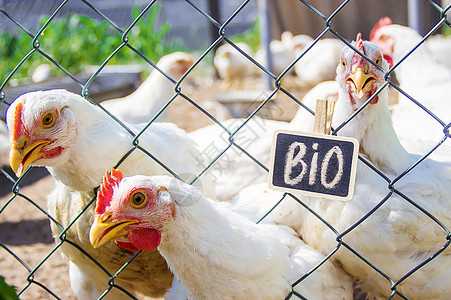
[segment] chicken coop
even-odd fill
[[[45,0],[37,1],[0,1],[0,149],[1,153],[0,198],[0,299],[450,299],[451,157],[450,127],[451,45],[450,1],[441,0],[378,1],[364,0],[276,0],[132,0]],[[341,148],[331,145],[333,139],[356,142],[352,167],[343,171]],[[343,176],[349,181],[350,196],[343,200],[329,196]],[[277,137],[281,132],[305,139],[279,143]],[[329,113],[320,110],[317,99],[334,103]],[[328,129],[316,129],[320,119],[327,120]],[[289,188],[274,188],[275,176]],[[301,192],[316,185],[321,191],[315,194]]]

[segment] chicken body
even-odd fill
[[[294,66],[294,70],[296,74],[300,79],[302,83],[308,86],[313,86],[323,81],[334,80],[336,73],[336,67],[339,61],[341,49],[343,48],[343,43],[337,39],[320,39]],[[298,48],[295,55],[300,56],[310,44],[302,48]]]
[[[272,40],[269,45],[270,50],[271,54],[272,66],[272,72],[278,77],[296,58],[296,42],[291,32],[283,32],[281,36],[281,40]],[[261,64],[266,67],[268,67],[266,60],[266,54],[265,49],[260,49],[256,54],[256,60]],[[293,68],[288,71],[288,75],[289,74],[293,73]]]
[[[219,46],[215,53],[213,64],[217,71],[219,76],[224,81],[224,85],[227,89],[235,82],[240,79],[242,79],[255,73],[255,65],[246,57],[232,46],[229,44],[226,44]],[[254,53],[250,47],[245,43],[235,43],[238,48],[253,58]]]
[[[46,167],[57,182],[48,199],[48,211],[65,229],[94,197],[93,189],[100,184],[105,169],[116,165],[126,153],[134,149],[133,136],[100,109],[79,96],[63,90],[51,90],[24,94],[12,103],[7,113],[11,145],[10,163],[14,171],[20,176],[29,165]],[[153,123],[139,138],[139,145],[183,179],[187,179],[202,169],[197,162],[201,154],[197,151],[194,143],[183,130],[170,123]],[[172,277],[163,258],[155,251],[140,256],[121,273],[114,282],[132,291],[137,291],[148,296],[161,297],[171,285]],[[63,254],[71,261],[71,285],[80,299],[96,299],[108,286],[108,276],[77,249],[65,242],[62,247]],[[111,243],[104,252],[92,249],[86,233],[92,221],[94,208],[92,204],[66,233],[66,238],[82,248],[113,275],[133,254]],[[137,147],[121,164],[126,174],[168,174],[166,170]],[[109,296],[120,299],[126,295],[115,289]],[[58,236],[62,230],[52,223],[53,235]],[[129,129],[135,133],[140,131],[141,127],[128,125]],[[150,282],[142,278],[150,276],[156,279]],[[205,189],[211,188],[211,184],[206,184]]]
[[[443,125],[433,119],[424,111],[409,100],[405,98],[398,104],[389,106],[392,114],[393,126],[401,143],[409,152],[424,155],[428,153],[444,137],[443,130]],[[407,86],[417,95],[430,94],[417,99],[428,108],[432,108],[437,104],[436,109],[446,116],[447,112],[445,96],[439,101],[434,102],[434,97],[438,97],[437,93],[443,92],[446,84],[442,86],[434,80],[437,74],[432,74],[427,71],[424,75],[420,76],[414,71],[416,67],[412,66],[399,74],[407,76],[414,76],[416,81],[411,84],[410,77],[406,78],[400,77],[401,88],[406,89],[402,82],[407,82]],[[340,87],[333,81],[320,83],[316,86],[305,95],[302,101],[308,107],[314,111],[317,99],[338,99],[338,96]],[[309,130],[313,123],[313,115],[300,108],[290,124],[298,124],[296,128],[306,128],[304,130]],[[448,138],[436,149],[432,152],[430,157],[436,160],[443,161],[450,161],[449,151],[451,151],[451,142]],[[424,88],[424,93],[420,91],[424,82],[432,82],[429,86]],[[399,66],[400,70],[406,63],[408,68],[411,59],[408,59]],[[419,38],[419,35],[407,28],[413,37]],[[382,53],[391,57],[393,53]],[[396,63],[399,56],[392,61]],[[444,123],[449,122],[445,116]],[[415,59],[413,59],[413,64],[416,64]],[[383,35],[377,35],[380,39]],[[416,51],[422,51],[422,47]],[[388,38],[382,38],[389,44],[386,40]],[[425,81],[420,83],[419,80]],[[336,122],[336,126],[340,124]]]
[[[230,200],[245,187],[252,184],[267,181],[267,171],[263,168],[255,163],[253,159],[243,152],[238,147],[232,146],[205,172],[212,177],[215,183],[215,187],[216,199],[221,201]],[[234,136],[234,142],[240,147],[244,149],[254,158],[263,163],[265,167],[269,167],[272,140],[272,136],[275,130],[284,128],[288,128],[289,123],[264,119],[255,116],[244,125]],[[216,125],[211,125],[196,130],[188,134],[197,143],[200,150],[204,155],[203,159],[205,164],[213,160],[224,150],[230,145],[229,134],[220,127]],[[230,119],[222,122],[221,122],[231,133],[245,123],[245,119]]]
[[[102,106],[122,121],[130,123],[140,123],[149,122],[164,106],[176,94],[175,89],[175,84],[158,70],[153,70],[145,81],[131,94],[123,98],[113,99],[102,102]],[[157,67],[175,81],[178,81],[186,71],[190,68],[193,63],[193,59],[190,54],[182,52],[174,52],[163,57],[157,62]],[[167,107],[155,120],[161,122],[169,121],[169,115]]]
[[[359,163],[354,193],[354,197],[348,202],[334,201],[318,198],[314,198],[293,194],[321,217],[340,234],[352,228],[350,232],[343,236],[342,241],[380,270],[393,281],[398,280],[422,264],[439,251],[446,245],[446,230],[436,223],[431,218],[398,194],[391,195],[386,181],[363,163]],[[325,254],[331,253],[336,247],[341,247],[330,259],[356,279],[361,289],[368,294],[368,298],[386,299],[391,295],[390,283],[387,279],[342,245],[337,242],[337,235],[319,219],[308,211],[289,195],[284,197],[283,193],[269,190],[266,183],[247,187],[232,202],[237,212],[248,217],[255,221],[259,219],[279,201],[284,199],[266,218],[280,224],[289,226],[297,231],[308,245]],[[444,166],[428,161],[425,167],[420,168],[402,179],[395,187],[398,191],[412,199],[414,203],[435,217],[448,228],[451,224],[449,216],[449,176],[450,166]],[[449,291],[445,282],[450,275],[449,260],[450,253],[447,248],[444,252],[414,273],[397,287],[397,290],[410,299],[447,299]],[[243,200],[250,205],[242,205]],[[372,212],[370,216],[363,220],[365,216]],[[388,200],[384,202],[386,196]]]
[[[408,98],[400,94],[399,99],[399,104],[393,107],[393,120],[397,133],[402,141],[411,139],[416,140],[417,150],[424,152],[432,148],[444,136],[443,129],[451,120],[451,107],[449,103],[449,89],[451,85],[451,70],[442,64],[428,47],[427,43],[420,46],[395,68],[396,77],[399,81],[401,89],[423,105],[442,121],[437,121],[421,108]],[[422,37],[413,29],[404,26],[392,24],[384,18],[376,25],[371,34],[371,41],[378,45],[384,54],[392,58],[394,64],[399,62],[416,46],[420,44]],[[421,120],[421,122],[414,122],[410,120]],[[381,26],[387,21],[389,25]],[[409,144],[415,144],[415,142],[409,142]]]
[[[436,35],[434,35],[427,39],[426,42],[427,47],[431,50],[440,63],[447,67],[447,68],[451,69],[451,59],[449,54],[451,51],[451,37],[449,36],[444,36],[440,34]]]
[[[241,128],[234,136],[233,142],[239,146],[268,168],[270,163],[270,156],[274,131],[278,129],[286,129],[310,132],[313,128],[314,116],[300,107],[298,115],[289,123],[262,119],[255,117],[245,123],[244,119],[232,119],[222,123],[230,132],[234,132],[237,128]],[[256,164],[253,159],[240,150],[233,146],[220,157],[207,172],[212,175],[216,183],[216,196],[222,200],[230,200],[244,188],[251,184],[267,182],[267,170]],[[216,125],[211,125],[189,133],[190,137],[197,142],[202,152],[210,153],[209,162],[213,159],[230,145],[229,136],[222,128]],[[302,102],[314,110],[316,99],[331,98],[338,99],[338,85],[334,82],[321,83],[321,87],[307,94]],[[343,81],[343,88],[348,89],[350,85]],[[366,85],[365,89],[371,87],[372,83]],[[383,77],[379,82],[379,87],[383,82]]]
[[[149,177],[140,175],[126,178],[117,183],[110,179],[105,180],[114,187],[110,188],[101,187],[108,196],[99,195],[97,207],[103,207],[97,212],[95,221],[90,232],[90,240],[96,248],[109,239],[129,240],[147,250],[157,247],[161,254],[165,257],[174,273],[179,277],[185,288],[189,299],[283,299],[291,293],[293,283],[321,262],[324,256],[303,243],[291,228],[273,224],[256,224],[228,209],[227,203],[221,203],[207,199],[191,186],[183,183],[175,183],[173,179],[167,176],[157,176]],[[294,290],[309,299],[350,299],[352,295],[352,284],[349,277],[330,263],[326,263],[298,284],[294,286]],[[141,204],[137,206],[136,197]],[[155,243],[148,242],[155,239]]]
[[[337,128],[365,103],[366,107],[339,130],[338,134],[357,138],[360,143],[360,153],[371,164],[383,171],[387,179],[380,176],[366,164],[359,161],[358,165],[354,195],[350,201],[345,202],[295,195],[311,209],[328,222],[339,234],[347,232],[342,238],[343,242],[367,260],[392,280],[397,281],[431,257],[447,243],[446,239],[447,231],[420,209],[423,209],[436,218],[447,228],[451,227],[449,187],[451,183],[451,163],[438,162],[428,159],[423,161],[401,178],[393,183],[395,192],[391,193],[388,182],[404,172],[420,158],[408,153],[401,145],[392,126],[387,103],[387,93],[385,89],[377,93],[377,102],[373,89],[358,98],[359,91],[345,88],[349,78],[349,73],[354,67],[351,62],[357,58],[351,49],[342,50],[342,61],[337,70],[337,82],[340,88],[333,119],[333,127]],[[392,294],[391,283],[383,276],[337,241],[337,235],[321,221],[288,196],[267,218],[279,224],[284,224],[296,229],[306,243],[326,254],[339,247],[331,258],[358,281],[363,291],[368,293],[369,298],[386,299]],[[445,283],[451,272],[449,255],[451,250],[447,250],[412,274],[396,286],[396,290],[410,299],[447,299],[450,291]],[[251,186],[241,192],[234,201],[239,202],[242,197],[253,203],[252,207],[240,209],[243,214],[248,215],[252,212],[260,217],[283,197],[282,193],[270,191],[264,186]],[[365,62],[359,64],[364,74],[374,76],[374,85],[379,88],[384,81],[382,72]],[[362,52],[376,63],[382,54],[374,44],[364,42]],[[382,66],[385,70],[389,67],[384,60]],[[355,87],[360,86],[356,80]]]

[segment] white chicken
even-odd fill
[[[400,94],[399,104],[393,107],[393,120],[396,131],[402,141],[406,144],[407,148],[416,147],[415,151],[424,153],[433,147],[444,135],[444,128],[451,120],[451,107],[449,103],[449,89],[451,85],[451,70],[441,64],[426,45],[422,45],[397,66],[395,70],[396,76],[399,81],[401,89],[431,111],[440,121],[432,117],[414,102]],[[371,35],[371,41],[378,45],[384,54],[392,58],[394,64],[400,62],[408,52],[421,42],[422,37],[413,29],[399,25],[391,24],[391,19],[383,18],[373,29]],[[418,122],[412,120],[423,120]]]
[[[407,152],[401,145],[392,126],[387,103],[386,89],[374,94],[384,84],[384,73],[361,57],[348,47],[342,50],[341,62],[337,70],[337,81],[340,90],[333,119],[333,127],[337,128],[366,103],[365,107],[340,130],[338,134],[357,138],[360,143],[360,152],[369,162],[383,172],[388,179],[383,178],[365,163],[359,161],[354,196],[350,201],[346,202],[301,196],[297,197],[331,225],[327,225],[288,196],[268,217],[277,223],[292,226],[302,237],[306,243],[326,254],[338,249],[331,258],[357,279],[362,290],[368,293],[368,299],[386,299],[397,292],[409,299],[446,299],[451,291],[446,282],[451,274],[450,249],[446,248],[443,253],[422,266],[447,244],[447,230],[441,226],[451,227],[449,187],[451,183],[451,165],[426,159],[389,185],[389,181],[407,170],[420,158]],[[284,195],[279,192],[269,191],[263,186],[251,186],[242,192],[234,201],[252,196],[253,207],[241,209],[240,213],[262,215]],[[357,37],[356,48],[385,70],[389,67],[377,46],[368,42],[363,42]],[[355,253],[366,259],[368,263],[360,259]],[[369,263],[375,266],[379,271],[371,267]],[[429,216],[437,217],[437,222]],[[272,201],[264,201],[272,197]]]
[[[318,269],[297,284],[299,279],[320,264],[325,257],[306,245],[290,227],[272,224],[256,224],[230,210],[223,204],[206,198],[190,185],[180,182],[169,176],[143,176],[139,175],[123,178],[121,172],[113,169],[111,175],[107,173],[97,199],[96,217],[90,231],[90,241],[97,248],[112,239],[118,242],[132,243],[137,249],[149,251],[156,249],[165,257],[171,269],[181,280],[189,299],[283,299],[287,297],[300,300],[299,294],[308,299],[352,299],[352,282],[348,275],[333,266],[330,262],[326,262]]]
[[[393,23],[389,17],[382,17],[373,28],[370,34],[370,40],[380,45],[382,52],[387,55],[391,60],[394,52],[399,52],[401,48],[407,55],[408,48],[420,43],[421,39],[423,38],[417,31],[412,28]],[[449,56],[449,51],[451,51],[451,38],[440,34],[434,34],[427,38],[421,47],[423,52],[422,55],[428,55],[441,64],[451,69],[451,60]],[[390,26],[384,29],[384,35],[381,40],[381,34],[378,33],[379,29],[386,26]],[[396,40],[406,43],[406,45],[396,45]],[[397,53],[400,55],[403,53]]]
[[[51,90],[27,93],[16,99],[8,108],[7,118],[10,134],[10,165],[19,177],[30,166],[46,166],[56,181],[55,186],[48,199],[48,211],[65,229],[94,197],[94,189],[101,181],[105,170],[115,165],[126,155],[129,155],[120,165],[126,174],[167,174],[170,170],[185,180],[203,170],[199,163],[201,154],[197,150],[194,143],[183,130],[170,123],[154,123],[134,142],[134,137],[130,132],[113,120],[99,108],[80,96],[64,90]],[[131,292],[153,297],[161,297],[171,285],[172,277],[164,260],[156,251],[141,254],[115,279],[115,283]],[[108,288],[108,276],[80,251],[68,243],[64,243],[61,250],[70,262],[71,286],[79,299],[95,299]],[[86,234],[93,219],[94,208],[92,204],[65,233],[65,238],[80,247],[113,274],[132,257],[132,253],[111,243],[100,251],[92,248]],[[113,289],[108,295],[112,299],[128,298],[117,289]],[[204,190],[207,194],[212,187],[202,175]],[[51,223],[53,234],[57,237],[61,232],[61,228]],[[127,125],[130,130],[136,134],[141,131],[142,127]],[[169,169],[161,167],[160,162]]]
[[[228,88],[236,81],[246,77],[254,74],[256,66],[246,57],[235,48],[229,44],[226,44],[219,46],[215,53],[213,62],[214,66],[217,71],[219,76],[224,82],[224,87]],[[234,44],[241,50],[251,57],[254,57],[254,53],[250,47],[245,43],[241,42]]]
[[[432,52],[435,55],[439,62],[448,68],[451,69],[451,58],[449,54],[450,52],[451,54],[451,37],[449,36],[445,36],[438,34],[439,35],[434,35],[430,37],[426,40],[426,44],[427,46]]]
[[[302,103],[311,110],[315,112],[316,104],[316,100],[318,99],[336,101],[338,100],[338,96],[339,86],[335,80],[331,81],[325,81],[320,83],[316,85],[306,93],[302,99]],[[304,109],[305,108],[300,107],[290,123],[293,127],[298,126],[301,128],[305,128],[305,130],[312,130],[308,128],[306,127],[312,125],[312,121],[315,116]],[[302,123],[309,123],[305,125]]]
[[[291,41],[296,52],[298,52],[302,50],[306,47],[310,45],[314,40],[311,36],[304,34],[298,34],[300,35],[296,35],[291,38]]]
[[[131,94],[122,98],[108,100],[101,103],[102,106],[122,121],[130,123],[140,123],[149,122],[164,106],[176,93],[174,88],[175,84],[159,71],[155,69],[150,74],[144,82]],[[160,70],[167,74],[173,81],[178,81],[186,71],[190,68],[194,61],[190,54],[182,52],[175,52],[164,56],[158,61],[157,66]],[[169,120],[169,109],[165,108],[155,121],[162,122]]]
[[[312,86],[324,81],[333,80],[336,74],[336,67],[340,58],[340,53],[343,46],[343,43],[337,39],[326,38],[328,39],[321,39],[294,65],[294,70],[303,85]],[[303,48],[297,48],[296,53],[297,57],[301,55],[309,45],[308,45]]]
[[[267,181],[267,170],[255,163],[254,159],[258,160],[264,167],[269,168],[273,132],[278,129],[286,129],[306,131],[311,131],[313,127],[313,114],[305,112],[301,107],[298,113],[290,123],[262,119],[255,117],[245,123],[243,119],[232,119],[221,123],[232,133],[238,129],[237,133],[233,137],[233,145],[208,169],[207,173],[211,174],[215,181],[217,199],[230,200],[244,188],[252,184]],[[229,135],[222,127],[215,125],[211,125],[189,133],[190,137],[196,141],[208,162],[212,160],[230,145]],[[327,82],[321,84],[306,95],[303,101],[314,110],[316,99],[338,98],[338,85],[334,82]],[[243,152],[236,145],[243,149],[253,157],[251,158]],[[367,83],[366,88],[370,87]]]
[[[49,64],[41,64],[37,66],[33,73],[31,78],[32,82],[36,83],[38,82],[42,82],[46,81],[50,79],[52,74],[51,71],[51,65]]]
[[[269,45],[270,50],[271,54],[272,66],[272,70],[275,75],[278,76],[295,60],[296,56],[295,48],[296,46],[296,40],[290,32],[286,31],[281,34],[281,40],[272,40]],[[267,68],[266,57],[266,53],[264,49],[260,49],[256,55],[256,60],[261,64]],[[293,74],[293,68],[292,67],[288,72],[288,74]],[[297,41],[302,41],[299,37]]]
[[[189,135],[198,145],[199,150],[203,153],[203,164],[206,165],[215,159],[214,164],[205,172],[213,178],[215,184],[216,199],[223,201],[230,200],[245,187],[252,184],[262,182],[266,182],[267,172],[264,167],[269,166],[273,132],[278,129],[289,128],[289,123],[264,119],[255,116],[246,123],[246,119],[231,119],[220,122],[228,131],[217,125],[211,125],[201,128],[189,133]],[[233,145],[231,146],[229,131],[231,133],[238,130],[233,136]],[[263,167],[257,164],[254,160],[255,159],[263,163]],[[240,148],[244,149],[251,157],[246,154]],[[226,148],[227,151],[220,155]]]

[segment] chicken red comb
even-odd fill
[[[358,33],[356,38],[355,45],[356,49],[365,54],[362,37],[361,33]],[[356,57],[356,62],[359,66],[360,65],[362,64],[364,60],[363,56],[362,56],[356,52],[354,52],[354,57]]]
[[[356,48],[363,53],[364,53],[364,50],[362,37],[361,33],[358,33],[356,38],[355,45]]]
[[[15,109],[14,117],[13,126],[12,136],[13,140],[17,140],[18,136],[23,133],[23,125],[21,121],[23,107],[23,103],[19,102],[21,103],[18,103]]]
[[[122,171],[112,168],[110,172],[107,169],[106,174],[103,178],[103,182],[100,188],[98,193],[97,200],[96,214],[103,214],[106,210],[106,209],[110,204],[113,194],[113,188],[119,184],[123,177]]]
[[[392,25],[393,23],[391,19],[392,18],[387,17],[383,17],[378,21],[372,29],[370,33],[370,41],[373,41],[376,33],[380,28],[385,26]]]

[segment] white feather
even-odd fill
[[[336,73],[336,67],[338,64],[340,57],[340,53],[343,46],[343,43],[337,39],[321,39],[295,64],[294,69],[295,72],[303,84],[313,86],[323,81],[334,80]],[[297,49],[296,54],[299,57],[309,45],[305,46],[307,47]]]
[[[244,78],[253,74],[255,70],[255,65],[247,58],[241,53],[229,44],[226,44],[219,46],[215,53],[213,62],[216,69],[220,78],[227,81],[230,83],[235,80]],[[241,50],[253,58],[254,53],[250,47],[245,43],[236,43],[236,46]]]
[[[175,84],[167,78],[158,70],[153,70],[144,82],[131,94],[125,97],[102,102],[101,105],[118,118],[123,121],[131,123],[147,123],[157,114],[172,97],[176,95]],[[156,66],[173,79],[177,82],[185,72],[193,63],[193,59],[190,54],[181,52],[175,52],[162,57],[158,62]],[[169,108],[165,108],[155,121],[159,122],[169,121]]]
[[[343,241],[394,281],[398,280],[417,267],[447,243],[447,231],[416,206],[417,205],[439,220],[447,228],[451,227],[449,187],[451,183],[451,164],[426,159],[393,185],[400,192],[391,193],[386,180],[359,160],[354,195],[349,202],[334,201],[293,194],[326,221],[340,234],[359,224],[343,237]],[[292,198],[288,196],[268,216],[269,220],[294,227],[306,243],[326,254],[330,253],[338,246],[338,250],[332,257],[332,261],[341,265],[346,271],[357,279],[362,289],[371,297],[384,300],[391,295],[391,284],[380,274],[342,245],[337,242],[337,234]],[[372,164],[382,171],[390,180],[400,175],[419,159],[418,155],[409,154],[401,145],[392,126],[387,104],[387,95],[384,91],[379,94],[378,104],[369,104],[348,124],[339,131],[340,135],[352,136],[359,140],[364,157]],[[397,287],[398,291],[410,299],[445,299],[451,291],[445,283],[451,274],[449,249],[427,264],[419,269]],[[254,203],[255,210],[261,214],[280,200],[283,195],[277,192],[270,192],[263,186],[255,186],[244,189],[238,197],[253,197],[245,201]],[[341,87],[336,106],[333,122],[334,126],[346,120],[353,112],[348,92]],[[376,207],[378,208],[366,219],[362,219]],[[407,196],[415,205],[406,200],[402,195]],[[250,213],[253,208],[243,210]],[[310,113],[302,113],[308,117]],[[298,121],[303,119],[297,115]]]
[[[173,178],[166,176],[135,176],[122,179],[112,199],[123,199],[122,195],[126,195],[129,190],[136,186],[150,186],[154,190],[159,190],[161,186],[167,189],[175,206],[175,217],[161,226],[161,242],[158,249],[166,259],[171,268],[184,285],[189,299],[283,299],[291,290],[291,284],[318,265],[324,259],[323,255],[306,245],[291,228],[270,223],[258,224],[230,210],[230,204],[212,201],[202,196],[190,185],[173,183]],[[326,262],[293,289],[308,299],[350,299],[352,295],[352,281],[346,274],[333,266],[330,262]]]
[[[423,105],[439,118],[447,125],[451,119],[451,107],[449,103],[449,89],[451,85],[451,70],[440,63],[438,58],[429,50],[427,42],[419,47],[400,64],[395,70],[396,76],[399,81],[401,89]],[[444,126],[430,116],[421,108],[406,97],[400,94],[399,99],[399,104],[393,107],[393,119],[396,131],[402,141],[407,147],[423,153],[430,150],[444,135],[443,130]],[[422,37],[413,29],[399,25],[388,25],[380,28],[374,33],[373,41],[379,45],[383,51],[392,56],[394,64],[398,63],[405,55],[421,42]],[[412,120],[421,120],[421,122],[412,122]]]
[[[8,122],[13,128],[15,108],[19,103],[24,103],[21,120],[28,132],[33,133],[37,138],[48,137],[54,139],[56,143],[64,148],[60,156],[49,159],[38,159],[33,165],[46,166],[56,181],[55,186],[48,199],[48,211],[65,229],[94,197],[93,189],[100,184],[105,171],[115,166],[128,151],[135,149],[120,166],[125,175],[142,174],[169,174],[163,167],[133,144],[133,136],[98,107],[90,103],[78,95],[62,90],[51,90],[34,92],[22,95],[12,103],[7,112]],[[186,181],[203,170],[203,166],[199,163],[201,156],[195,144],[182,129],[171,123],[153,123],[138,139],[140,146]],[[124,270],[115,282],[132,292],[136,292],[153,297],[162,297],[172,283],[172,275],[158,252],[154,251],[140,256]],[[88,238],[88,232],[93,219],[94,205],[91,205],[66,233],[66,238],[81,247],[108,270],[112,275],[131,258],[132,254],[110,242],[104,249],[98,250],[92,248]],[[78,274],[71,278],[71,286],[89,288],[83,291],[77,288],[74,292],[82,292],[81,300],[85,293],[99,295],[108,288],[108,276],[82,253],[68,243],[63,243],[62,250],[65,256],[76,266],[71,274]],[[58,110],[60,116],[53,127],[46,130],[35,126],[43,111]],[[213,186],[207,177],[201,176],[205,194],[214,195]],[[126,125],[136,135],[142,130],[142,125]],[[51,222],[52,231],[56,238],[61,233],[61,229]],[[122,292],[113,291],[111,295],[112,299],[121,299]]]
[[[267,171],[263,168],[255,163],[255,161],[237,147],[232,145],[207,171],[206,173],[211,175],[215,183],[216,199],[221,201],[230,200],[245,187],[252,184],[260,182],[266,182]],[[240,129],[234,136],[234,142],[239,146],[244,149],[253,157],[264,164],[267,169],[269,167],[270,153],[273,132],[277,129],[288,128],[288,123],[264,119],[255,116]],[[199,146],[199,148],[203,155],[203,160],[206,164],[213,160],[224,150],[230,145],[229,138],[229,134],[217,125],[210,125],[189,133],[189,135]],[[234,132],[238,128],[244,124],[245,119],[232,119],[221,122],[230,132]]]

